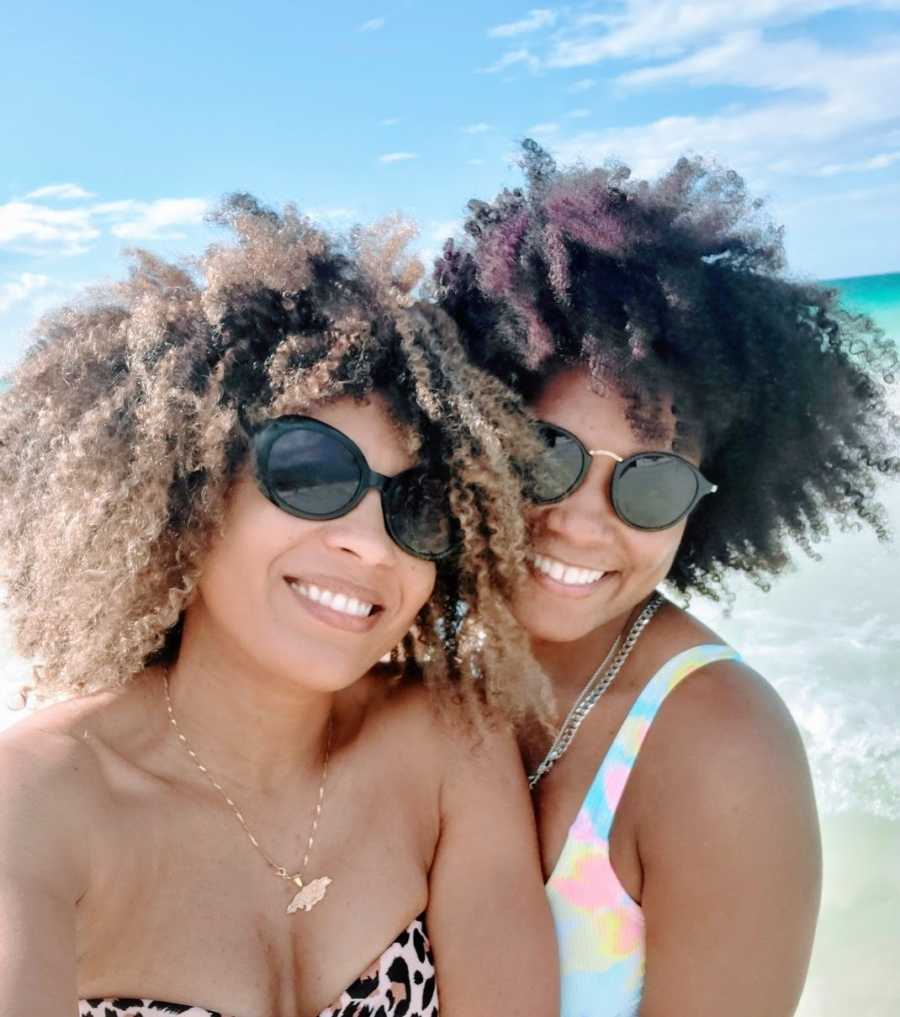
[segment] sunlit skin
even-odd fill
[[[234,801],[269,858],[292,873],[301,869],[319,791],[327,732],[333,730],[324,806],[304,879],[331,878],[326,897],[310,913],[286,913],[297,887],[277,877],[249,841],[232,811],[178,743],[167,715],[160,668],[152,668],[124,688],[47,707],[0,736],[0,916],[0,1012],[45,1017],[77,1012],[77,999],[150,998],[226,1013],[279,1017],[316,1014],[330,1005],[426,909],[442,1016],[552,1017],[558,1010],[558,982],[552,926],[542,885],[532,813],[514,741],[507,730],[484,731],[478,743],[449,717],[440,719],[422,687],[398,685],[373,665],[401,639],[432,592],[437,567],[402,550],[386,532],[379,494],[373,490],[346,516],[326,521],[304,521],[272,505],[259,490],[247,466],[230,489],[225,516],[184,619],[181,649],[169,677],[177,722],[193,750]],[[362,402],[343,399],[307,411],[351,437],[374,470],[391,477],[414,463],[383,399],[376,395]],[[356,617],[318,604],[297,588],[313,585],[377,606],[370,615]]]
[[[210,551],[196,597],[186,612],[182,648],[172,679],[174,700],[189,716],[192,696],[212,697],[225,714],[237,713],[295,720],[298,730],[284,730],[277,741],[287,752],[309,740],[311,709],[319,732],[331,707],[331,694],[351,685],[399,641],[434,588],[435,565],[402,551],[385,530],[379,493],[371,489],[351,513],[333,520],[313,521],[292,516],[269,501],[260,491],[247,464],[231,492],[222,534]],[[364,404],[347,399],[317,408],[314,416],[346,434],[360,447],[373,469],[390,476],[414,465],[380,396],[373,396]],[[370,618],[353,618],[313,602],[296,589],[307,583],[375,604]],[[243,753],[255,730],[242,728],[234,738]],[[260,737],[268,741],[272,734],[267,724]],[[231,697],[240,697],[240,704],[227,704]],[[220,738],[227,728],[215,725]]]
[[[647,532],[629,527],[618,518],[610,501],[609,484],[616,461],[606,455],[593,456],[588,474],[578,490],[561,502],[532,509],[532,552],[571,565],[605,572],[603,579],[585,586],[565,585],[531,568],[529,583],[516,605],[517,617],[531,634],[536,652],[560,684],[579,683],[580,674],[572,671],[572,659],[591,660],[601,657],[635,605],[647,597],[666,576],[677,551],[686,521],[663,531]],[[624,458],[640,451],[670,450],[675,418],[666,421],[669,441],[652,444],[634,433],[627,420],[625,399],[612,388],[598,393],[584,370],[574,369],[553,375],[531,408],[539,419],[562,426],[579,437],[589,450],[603,449]]]
[[[640,1017],[791,1015],[801,990],[809,958],[819,898],[821,863],[815,807],[807,764],[795,724],[773,689],[741,662],[712,663],[688,678],[664,703],[634,767],[617,811],[610,840],[610,863],[622,888],[642,908],[646,934],[646,972]],[[605,575],[588,585],[562,584],[533,569],[515,605],[516,615],[531,636],[534,652],[553,682],[560,722],[615,640],[669,572],[687,522],[654,533],[633,529],[615,515],[608,491],[614,460],[596,455],[582,486],[563,502],[531,509],[532,553]],[[602,760],[641,690],[662,665],[683,650],[722,639],[670,602],[653,619],[621,672],[583,724],[565,755],[539,784],[534,795],[545,877],[551,876],[573,822]],[[675,420],[668,414],[659,421],[664,438],[652,442],[631,430],[622,395],[606,385],[599,392],[585,370],[573,369],[551,376],[531,407],[536,417],[571,430],[590,449],[605,449],[624,457],[637,452],[670,450]],[[549,747],[547,738],[528,740],[522,747],[527,768],[533,769]],[[702,468],[701,455],[686,454]]]

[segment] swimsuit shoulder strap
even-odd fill
[[[688,649],[674,656],[662,666],[644,688],[629,711],[599,768],[583,804],[591,814],[594,828],[603,839],[608,839],[616,811],[631,772],[647,734],[660,707],[670,693],[688,676],[706,665],[720,661],[741,659],[737,651],[723,644],[703,644]]]

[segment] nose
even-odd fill
[[[548,506],[542,510],[539,518],[542,530],[576,546],[595,546],[609,540],[620,524],[610,500],[609,486],[614,463],[594,458],[583,483],[572,495],[560,502]]]
[[[380,493],[376,490],[370,490],[351,512],[344,516],[324,523],[324,540],[327,546],[334,550],[353,555],[364,564],[373,566],[387,564],[394,559],[397,549],[385,526]]]

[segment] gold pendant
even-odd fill
[[[299,875],[292,877],[292,881],[300,888],[287,907],[287,914],[293,914],[300,910],[307,912],[311,911],[325,896],[328,888],[332,881],[329,877],[320,877],[304,885]]]

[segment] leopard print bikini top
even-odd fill
[[[439,1016],[434,962],[422,915],[415,919],[362,975],[357,978],[332,1005],[321,1012],[317,1017],[435,1017]],[[227,1017],[201,1007],[134,998],[111,998],[107,999],[82,999],[79,1003],[78,1017],[162,1017],[167,1014],[189,1017]]]

